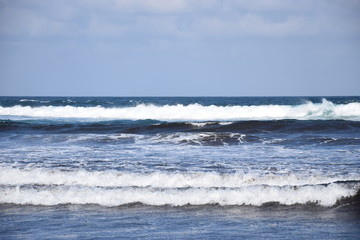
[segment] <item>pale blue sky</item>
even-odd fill
[[[360,0],[129,0],[0,0],[0,95],[117,96],[230,96],[289,95],[360,95]]]

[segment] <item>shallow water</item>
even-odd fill
[[[139,205],[115,207],[111,208],[91,205],[64,205],[47,207],[43,206],[30,206],[2,205],[0,209],[3,222],[0,228],[2,239],[115,239],[196,239],[357,239],[360,235],[360,215],[359,208],[342,207],[338,208],[322,208],[311,206],[266,206],[260,207],[240,206],[224,207],[211,205],[207,206],[192,206],[176,207],[166,206],[158,207]]]

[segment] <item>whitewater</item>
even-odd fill
[[[79,236],[90,239],[102,238],[94,232],[106,232],[109,238],[117,239],[121,238],[168,239],[168,233],[176,233],[173,239],[238,239],[240,232],[244,236],[256,236],[259,232],[265,239],[273,239],[281,234],[283,239],[355,239],[359,237],[360,209],[360,96],[335,97],[88,97],[21,97],[0,97],[0,223],[0,239],[49,239],[60,238],[73,239]]]
[[[356,180],[343,178],[335,179],[329,177],[317,176],[275,175],[258,176],[254,174],[221,174],[213,172],[173,173],[160,172],[144,174],[112,171],[90,172],[82,170],[74,172],[38,169],[32,169],[24,170],[8,168],[0,168],[1,177],[0,202],[7,203],[45,205],[72,204],[99,204],[105,206],[118,206],[133,203],[139,203],[156,206],[161,205],[183,206],[188,204],[195,205],[218,204],[223,206],[230,205],[252,205],[259,206],[268,202],[277,202],[284,205],[313,203],[323,206],[333,206],[341,200],[355,195],[360,188],[360,177]]]
[[[300,105],[287,105],[233,106],[214,106],[216,105],[205,106],[198,104],[183,105],[185,104],[168,105],[140,104],[132,107],[104,107],[100,106],[88,107],[78,107],[69,105],[61,106],[44,106],[38,107],[24,106],[0,107],[0,116],[11,118],[15,116],[37,118],[67,118],[90,119],[135,120],[148,119],[164,121],[229,121],[252,120],[275,120],[286,119],[309,120],[327,120],[336,119],[360,121],[360,103],[335,104],[330,101],[323,99],[321,103],[308,102]]]

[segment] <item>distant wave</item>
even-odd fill
[[[252,205],[259,206],[271,202],[276,202],[284,205],[303,204],[317,204],[323,206],[333,206],[343,199],[355,196],[359,190],[360,186],[359,180],[335,179],[317,176],[300,177],[293,175],[275,175],[261,176],[237,173],[231,174],[222,174],[210,172],[194,173],[131,173],[111,171],[103,172],[91,172],[80,170],[74,172],[70,171],[48,170],[38,169],[26,170],[2,168],[0,178],[0,203],[27,204],[38,205],[77,204],[97,204],[105,206],[117,206],[134,203],[140,203],[148,205],[171,205],[175,206],[215,204],[224,205]]]
[[[293,105],[271,105],[249,106],[203,106],[198,104],[184,105],[180,104],[176,105],[165,105],[161,106],[141,104],[133,107],[113,108],[105,108],[100,106],[94,107],[55,106],[30,107],[26,106],[0,107],[0,116],[7,118],[16,117],[47,118],[69,118],[92,119],[110,119],[133,120],[150,119],[164,121],[226,121],[249,120],[274,120],[287,119],[310,120],[320,119],[321,120],[338,119],[360,121],[360,103],[335,104],[323,98],[322,103],[315,103],[309,102],[305,104],[292,106]]]

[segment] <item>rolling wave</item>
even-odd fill
[[[348,179],[335,179],[318,176],[301,177],[294,175],[267,175],[261,176],[257,175],[236,173],[232,174],[222,174],[211,172],[177,173],[155,173],[141,174],[111,171],[103,172],[91,172],[80,170],[73,172],[67,171],[36,169],[25,170],[8,168],[0,170],[0,203],[43,205],[74,204],[97,204],[105,206],[118,206],[127,204],[138,203],[149,205],[170,205],[175,206],[217,204],[222,206],[233,205],[249,205],[260,206],[267,203],[274,202],[285,205],[302,204],[315,204],[328,207],[335,205],[341,200],[356,196],[360,187],[360,181]]]
[[[217,204],[223,206],[246,205],[260,206],[269,203],[278,203],[284,205],[307,204],[316,204],[322,206],[329,207],[333,206],[345,198],[355,197],[357,190],[350,188],[345,184],[334,184],[336,183],[325,186],[321,185],[294,187],[281,187],[259,186],[245,187],[228,189],[220,188],[196,188],[174,189],[140,188],[91,188],[79,186],[3,186],[0,187],[1,196],[0,203],[6,203],[26,205],[48,205],[71,204],[96,204],[109,207],[137,203],[141,203],[147,205],[160,206],[167,205],[176,206]]]
[[[149,105],[141,104],[131,107],[106,108],[101,106],[91,107],[59,106],[48,106],[36,107],[24,106],[0,107],[0,115],[4,119],[19,118],[70,118],[98,120],[110,119],[115,120],[137,120],[150,119],[162,121],[232,121],[255,120],[277,120],[286,119],[309,120],[333,120],[331,119],[360,121],[360,103],[356,102],[344,104],[335,104],[325,99],[320,103],[315,103],[309,102],[305,104],[297,105],[271,105],[249,106],[203,106],[199,104],[181,105],[183,104],[158,106],[150,104]]]
[[[113,121],[105,121],[89,122],[73,121],[69,122],[21,120],[0,120],[0,131],[6,131],[21,130],[48,131],[66,133],[83,133],[87,132],[92,133],[109,133],[113,132],[118,133],[153,133],[176,132],[226,132],[249,133],[279,132],[282,133],[305,132],[337,132],[352,131],[360,128],[360,122],[356,121],[332,120],[309,120],[305,121],[295,120],[256,121],[219,122],[212,121],[210,122],[175,122],[141,121],[123,121],[119,120]]]

